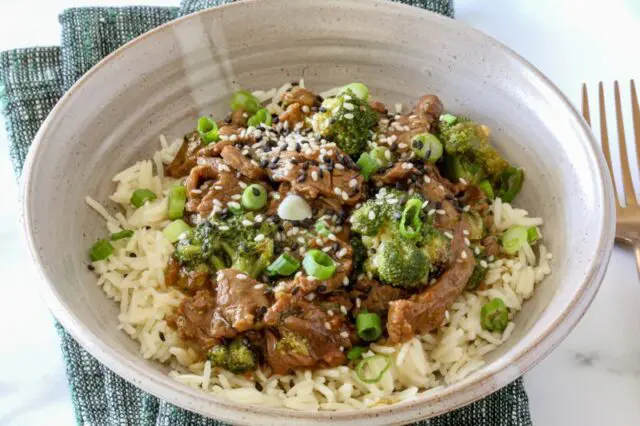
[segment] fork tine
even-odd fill
[[[636,150],[637,162],[640,167],[640,108],[634,80],[631,80],[631,85],[630,89],[631,93],[632,109],[632,118],[634,131],[634,135]]]
[[[636,205],[638,204],[632,180],[628,155],[626,143],[626,139],[623,120],[620,92],[617,79],[614,83],[614,94],[616,118],[620,152],[624,191],[627,205]]]
[[[608,165],[611,180],[614,186],[614,192],[617,208],[620,204],[619,203],[617,192],[615,189],[615,182],[611,158],[609,145],[607,124],[606,117],[605,102],[603,84],[601,81],[598,85],[599,101],[599,109],[600,125],[602,148],[606,161]]]
[[[591,125],[591,119],[589,107],[588,95],[586,83],[582,83],[582,113],[585,120],[590,127]]]

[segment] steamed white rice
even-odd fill
[[[393,364],[377,384],[362,384],[353,370],[346,366],[316,371],[298,371],[295,375],[269,376],[262,370],[255,371],[251,378],[212,368],[209,362],[198,361],[196,352],[171,329],[163,318],[176,310],[184,296],[176,289],[165,285],[164,269],[174,247],[160,232],[168,222],[166,192],[175,181],[164,176],[162,166],[172,160],[180,146],[181,139],[169,144],[161,137],[162,148],[151,160],[141,161],[112,178],[117,186],[110,198],[119,208],[116,214],[89,197],[85,200],[104,220],[109,233],[125,229],[136,230],[131,238],[114,242],[115,253],[106,260],[92,263],[98,276],[97,284],[120,306],[119,328],[140,343],[140,352],[145,359],[156,360],[171,366],[170,377],[199,391],[230,397],[236,402],[309,411],[326,410],[335,411],[361,409],[414,398],[461,379],[486,364],[483,357],[507,340],[516,325],[512,320],[503,333],[492,333],[483,329],[480,322],[480,308],[492,298],[500,297],[509,309],[512,318],[522,307],[523,302],[532,296],[536,285],[551,272],[549,262],[551,255],[541,243],[533,249],[527,244],[514,258],[493,260],[487,264],[486,289],[473,293],[465,292],[450,309],[442,326],[436,331],[393,347],[372,344],[366,356],[378,353],[389,355]],[[492,207],[496,226],[502,230],[514,225],[539,226],[543,224],[542,219],[529,217],[527,212],[497,200]],[[159,198],[138,209],[132,209],[128,203],[133,192],[137,188],[151,188]],[[266,100],[277,98],[279,94],[275,92],[257,92],[258,98]]]

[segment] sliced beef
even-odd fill
[[[339,310],[330,314],[315,299],[313,303],[300,295],[283,294],[269,310],[264,319],[265,323],[273,327],[272,331],[267,333],[267,360],[275,374],[285,374],[291,370],[299,368],[324,368],[336,366],[346,363],[345,351],[351,347],[352,326],[345,315]]]
[[[464,243],[464,237],[463,232],[464,226],[461,222],[457,227],[452,245],[453,260],[449,268],[438,278],[436,283],[420,293],[414,295],[407,299],[394,301],[390,303],[387,322],[387,329],[391,343],[399,343],[410,339],[415,335],[420,335],[430,332],[441,325],[447,311],[463,291],[474,269],[476,263],[472,252]]]
[[[205,351],[216,345],[220,341],[212,336],[211,329],[211,322],[216,304],[216,296],[214,292],[206,287],[197,291],[194,296],[186,297],[181,303],[174,315],[167,317],[167,323],[173,328],[177,330],[181,339],[194,342]]]
[[[356,284],[350,295],[353,300],[360,299],[360,307],[354,310],[353,315],[356,316],[360,313],[365,311],[375,313],[384,318],[389,308],[389,304],[396,300],[405,299],[409,294],[405,289],[388,285],[381,284],[375,280],[366,278],[361,278]]]
[[[271,303],[265,294],[265,285],[235,269],[225,269],[217,272],[216,277],[216,305],[211,324],[211,335],[217,338],[234,337],[238,334],[251,329],[259,325],[259,317]]]
[[[444,110],[443,104],[439,98],[435,95],[425,95],[420,98],[417,104],[415,109],[415,113],[425,118],[428,122],[433,123],[443,114]]]
[[[376,101],[370,101],[370,105],[372,109],[379,113],[383,115],[386,115],[388,111],[386,107],[382,102]]]
[[[182,145],[171,163],[165,167],[165,174],[170,177],[179,178],[189,175],[190,171],[197,163],[197,156],[199,151],[205,146],[201,141],[198,132],[192,132],[184,137]]]
[[[279,121],[284,124],[286,122],[289,129],[293,129],[296,124],[304,122],[305,117],[305,113],[303,112],[302,107],[299,103],[295,103],[288,106],[284,112],[279,116]]]
[[[487,236],[482,240],[482,244],[485,249],[485,256],[498,256],[500,253],[500,247],[496,236]]]
[[[244,111],[245,110],[240,109],[231,113],[230,117],[231,121],[231,125],[237,127],[246,127],[249,114]]]
[[[221,150],[221,155],[227,165],[236,170],[246,177],[252,180],[263,180],[267,175],[264,169],[260,167],[256,161],[243,155],[241,150],[233,146],[226,146]]]
[[[191,172],[185,182],[185,186],[187,190],[187,201],[186,208],[187,212],[198,213],[202,216],[206,216],[213,210],[216,204],[221,209],[225,207],[228,202],[233,201],[233,196],[237,194],[242,194],[243,189],[239,184],[246,181],[238,176],[219,158],[206,158],[200,157],[198,160],[199,165],[192,168]]]
[[[306,106],[310,108],[314,106],[320,104],[315,94],[305,88],[299,87],[294,87],[293,89],[287,92],[283,96],[283,101],[284,105],[288,105],[297,103],[301,106]]]
[[[278,182],[289,182],[294,192],[311,201],[321,197],[334,200],[342,205],[353,206],[362,200],[364,195],[363,190],[364,181],[362,175],[352,168],[353,164],[346,154],[336,147],[323,148],[324,154],[318,149],[303,152],[287,151],[274,155],[270,163],[269,172],[272,180]]]

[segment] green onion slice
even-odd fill
[[[481,323],[483,328],[491,332],[502,332],[507,326],[509,322],[509,312],[502,299],[498,298],[494,298],[483,306],[480,313],[481,317]]]
[[[524,174],[522,169],[510,166],[504,170],[500,176],[498,195],[504,202],[512,202],[518,194],[522,188],[524,178]]]
[[[135,233],[131,230],[122,230],[122,231],[116,233],[112,233],[110,237],[111,241],[116,241],[122,239],[130,238]]]
[[[270,276],[289,276],[296,272],[300,267],[300,261],[293,257],[287,253],[283,253],[273,262],[267,267],[267,271]]]
[[[321,280],[326,280],[332,277],[336,270],[336,263],[331,257],[324,252],[316,249],[314,249],[307,252],[303,259],[303,266],[307,274],[315,277]]]
[[[359,359],[367,350],[367,348],[360,346],[354,346],[348,351],[346,356],[348,360],[354,361],[355,360]]]
[[[400,226],[400,233],[403,237],[411,239],[416,238],[419,234],[422,227],[422,221],[420,217],[423,202],[419,199],[415,198],[407,201],[401,217]]]
[[[255,114],[248,119],[247,124],[252,127],[257,127],[261,124],[265,124],[267,126],[272,126],[272,117],[267,109],[261,108],[263,109],[258,110]]]
[[[175,243],[179,240],[181,235],[191,230],[190,226],[185,222],[181,219],[177,219],[179,220],[175,220],[166,226],[162,231],[164,235],[171,243]]]
[[[458,118],[455,116],[451,114],[447,113],[444,114],[440,116],[440,121],[442,121],[450,125],[454,124],[457,122]]]
[[[384,355],[377,355],[365,358],[359,361],[355,368],[357,376],[363,383],[370,384],[374,384],[380,381],[391,365],[391,358]],[[384,364],[381,369],[380,366],[375,364],[381,364],[377,361],[384,361]]]
[[[218,125],[212,118],[207,116],[203,116],[198,119],[197,128],[199,134],[203,143],[207,145],[213,142],[220,140],[219,133]]]
[[[90,251],[90,259],[93,261],[99,261],[107,259],[113,252],[114,248],[110,242],[105,239],[101,239],[94,244]]]
[[[243,110],[251,114],[254,114],[260,110],[262,106],[258,99],[251,93],[247,91],[241,90],[236,92],[232,95],[231,104],[231,109],[234,111]]]
[[[438,161],[442,157],[443,151],[443,147],[441,142],[435,135],[428,133],[423,133],[413,137],[411,143],[411,147],[417,157],[421,158],[434,163]]]
[[[365,312],[359,314],[356,318],[356,328],[358,336],[364,340],[369,342],[377,340],[382,334],[381,317],[374,313]]]
[[[347,85],[342,88],[339,92],[340,95],[348,91],[350,91],[356,96],[360,99],[366,101],[369,99],[369,89],[363,84],[358,82],[354,82]]]
[[[186,187],[179,185],[170,188],[168,195],[168,215],[170,220],[181,219],[183,216],[187,198]]]
[[[245,188],[242,195],[241,202],[242,206],[248,210],[259,210],[263,208],[267,202],[267,191],[262,185],[258,184],[251,184]]]
[[[478,184],[479,188],[483,191],[488,198],[492,200],[496,197],[495,196],[492,185],[491,184],[488,180],[483,180]]]
[[[373,158],[372,158],[370,154],[365,152],[366,153],[362,153],[356,164],[359,168],[362,175],[363,175],[364,179],[368,181],[371,174],[375,173],[379,169],[379,165],[377,161]]]
[[[318,220],[314,226],[317,233],[318,234],[322,236],[327,237],[332,233],[328,226],[324,220]]]
[[[526,227],[520,226],[514,226],[506,230],[502,237],[502,245],[506,253],[513,255],[518,252],[518,251],[523,245],[527,243],[528,237],[528,231]]]
[[[134,207],[139,208],[143,206],[147,201],[152,201],[158,198],[155,193],[148,189],[138,189],[133,192],[130,201]]]
[[[378,165],[382,168],[388,167],[391,163],[391,154],[389,149],[385,147],[380,146],[375,148],[371,151],[369,155],[376,161],[377,161]]]
[[[534,243],[538,240],[540,239],[540,231],[539,233],[537,226],[533,226],[527,229],[527,240],[529,244],[533,244]]]

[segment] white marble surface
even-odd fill
[[[605,281],[591,308],[571,335],[549,356],[525,376],[534,423],[539,426],[566,425],[640,425],[640,284],[631,253],[616,247]],[[635,78],[640,81],[640,52],[636,44],[640,37],[640,1],[629,0],[456,0],[458,19],[495,37],[522,55],[544,72],[577,104],[580,83]],[[0,332],[5,343],[0,345],[0,425],[18,425],[73,424],[74,418],[56,334],[49,314],[34,290],[32,283],[37,279],[25,250],[18,221],[17,189],[10,168],[4,124],[0,123],[0,182],[4,182],[5,199],[0,205],[0,271],[2,278],[3,296],[0,300]],[[0,4],[0,50],[16,47],[57,44],[59,37],[57,15],[64,7],[94,5],[129,5],[132,0],[2,0]],[[137,4],[176,4],[178,0],[135,0]]]

